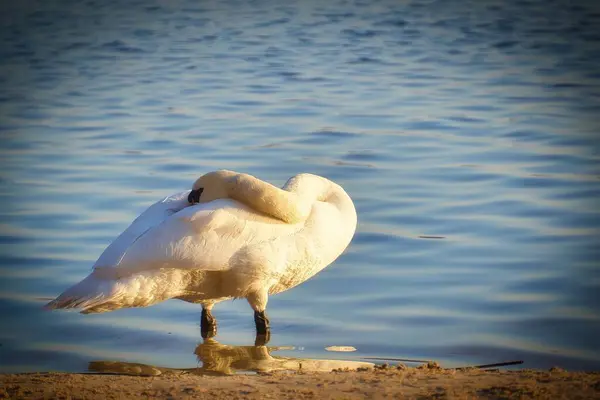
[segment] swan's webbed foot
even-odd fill
[[[268,330],[266,334],[259,334],[257,333],[255,340],[255,346],[265,346],[270,340],[270,331]]]
[[[201,334],[203,339],[211,338],[217,335],[217,324],[216,320],[209,310],[203,308],[201,316]]]
[[[255,343],[258,347],[258,345],[264,345],[269,342],[270,336],[269,318],[266,315],[265,311],[255,311],[254,316],[256,327],[256,332],[257,334]]]

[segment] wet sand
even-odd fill
[[[136,376],[104,374],[38,373],[0,375],[0,398],[19,399],[126,399],[134,398],[157,399],[316,399],[408,398],[459,399],[484,398],[488,399],[533,398],[562,399],[600,399],[600,372],[569,372],[558,369],[547,371],[522,370],[514,371],[470,369],[466,370],[443,369],[433,365],[414,368],[391,366],[384,368],[362,368],[358,371],[340,370],[326,372],[280,371],[250,375],[237,375],[221,376],[197,375],[187,371],[178,370],[155,372],[153,376]]]

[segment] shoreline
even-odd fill
[[[133,398],[156,399],[269,399],[351,399],[392,397],[409,398],[471,398],[504,399],[508,398],[589,399],[600,398],[600,372],[569,372],[556,367],[546,371],[525,369],[517,370],[481,369],[469,368],[461,370],[440,368],[435,362],[413,368],[409,368],[401,364],[394,366],[361,367],[357,369],[341,368],[328,372],[281,371],[261,372],[252,375],[194,374],[194,370],[163,370],[158,373],[150,370],[130,369],[127,375],[103,372],[89,373],[61,373],[57,372],[0,374],[0,399],[125,399]]]

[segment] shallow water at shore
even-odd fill
[[[526,367],[545,368],[555,365],[577,370],[600,369],[599,250],[600,142],[597,135],[600,89],[597,6],[540,2],[466,2],[450,7],[442,2],[302,2],[297,5],[275,5],[271,2],[182,2],[66,2],[59,8],[47,1],[2,5],[0,35],[0,119],[1,195],[0,266],[0,372],[53,370],[85,371],[92,360],[103,359],[180,368],[197,366],[194,350],[200,341],[198,306],[172,300],[149,308],[86,316],[67,312],[43,312],[42,304],[85,276],[100,253],[140,212],[157,199],[188,188],[198,175],[220,167],[247,172],[279,185],[299,171],[327,176],[342,185],[355,200],[360,223],[352,245],[339,260],[307,283],[270,299],[268,312],[273,325],[272,346],[292,346],[280,354],[298,358],[332,358],[323,348],[334,345],[354,346],[357,352],[335,354],[337,358],[385,357],[435,359],[451,366],[523,359]],[[221,344],[247,346],[254,342],[252,313],[244,300],[215,306]]]

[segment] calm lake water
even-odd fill
[[[221,168],[247,172],[279,185],[296,173],[309,172],[329,177],[342,185],[354,199],[360,219],[357,234],[347,252],[331,266],[301,286],[271,298],[268,310],[273,330],[271,345],[281,347],[274,355],[306,359],[382,357],[434,359],[449,367],[521,359],[528,368],[547,368],[554,365],[581,370],[600,369],[600,148],[598,114],[600,110],[600,9],[591,2],[543,1],[302,1],[287,5],[273,1],[62,1],[3,2],[0,11],[0,157],[1,230],[0,235],[0,371],[87,371],[91,361],[117,361],[173,368],[198,367],[200,306],[173,300],[145,309],[128,309],[100,315],[42,311],[43,304],[86,275],[101,252],[147,206],[166,195],[187,189],[200,174]],[[241,353],[255,342],[253,315],[245,300],[221,303],[213,310],[219,322],[218,342]],[[325,346],[355,346],[356,353],[330,353]]]

